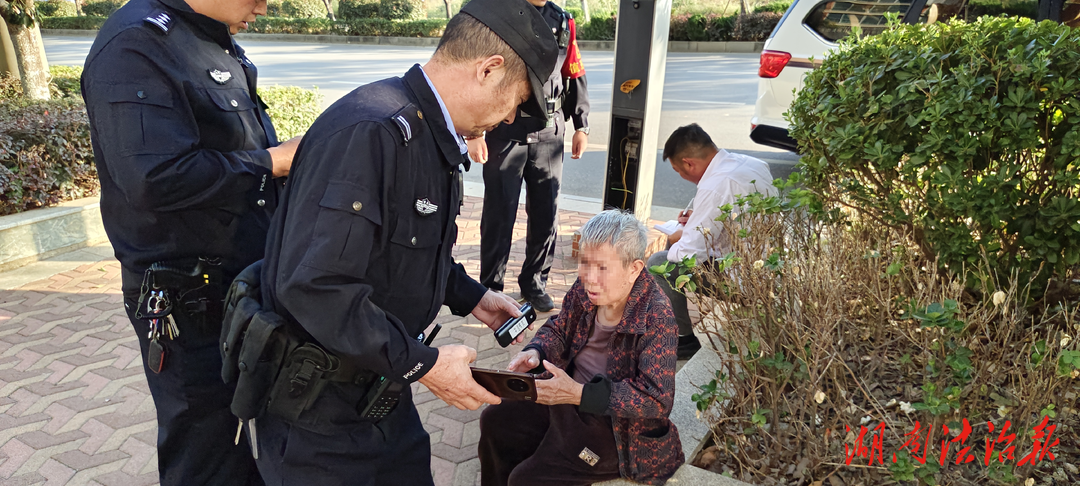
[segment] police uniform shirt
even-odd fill
[[[228,277],[262,256],[270,217],[276,205],[276,185],[271,179],[272,160],[267,148],[278,143],[263,103],[256,95],[256,68],[232,41],[227,25],[195,12],[182,0],[133,0],[106,21],[92,46],[82,77],[82,88],[91,125],[91,137],[101,184],[101,211],[105,227],[118,259],[130,271],[139,272],[156,261],[180,261],[202,257],[220,257]]]
[[[362,86],[339,100],[317,119],[300,145],[280,209],[273,220],[262,281],[264,301],[333,354],[397,382],[412,382],[423,376],[436,362],[437,350],[420,344],[415,337],[431,323],[444,303],[457,315],[469,314],[487,290],[467,275],[463,267],[452,260],[451,250],[458,234],[455,219],[462,203],[461,165],[468,163],[447,123],[434,93],[418,64],[404,75]],[[344,387],[331,395],[344,398],[337,402],[342,414],[353,416],[363,387]],[[325,399],[319,399],[327,415],[335,415]]]
[[[570,44],[576,43],[576,38],[570,38],[567,46],[559,45],[559,52],[556,67],[545,84],[543,89],[546,96],[552,99],[562,99],[562,108],[556,114],[553,126],[544,128],[543,122],[519,115],[512,125],[502,124],[487,134],[487,137],[503,140],[509,140],[525,143],[556,141],[563,142],[565,135],[564,120],[572,120],[575,129],[589,127],[588,118],[590,108],[585,73],[568,75],[566,68]],[[548,1],[543,7],[536,7],[557,38],[566,29],[570,29],[571,16],[552,1]]]

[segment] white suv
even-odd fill
[[[896,13],[906,22],[933,22],[943,20],[960,11],[964,0],[858,0],[838,1],[816,0],[795,0],[765,42],[760,59],[758,96],[754,115],[751,121],[751,139],[757,143],[797,152],[796,142],[788,136],[788,124],[783,116],[793,101],[797,90],[801,88],[805,74],[819,65],[827,53],[836,46],[837,41],[850,34],[855,26],[859,27],[864,35],[871,35],[882,31],[887,24],[885,13]]]

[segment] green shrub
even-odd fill
[[[737,14],[725,17],[715,14],[694,14],[685,13],[672,16],[670,21],[669,40],[674,41],[732,41]]]
[[[337,17],[342,20],[350,20],[378,18],[379,12],[379,2],[374,0],[340,0],[337,12]]]
[[[94,195],[99,191],[90,140],[88,120],[81,100],[55,100],[44,102],[9,102],[0,104],[0,215],[13,213],[56,204],[60,202]]]
[[[46,17],[72,17],[77,16],[77,9],[73,2],[66,0],[48,0],[44,1],[36,2],[36,9],[39,14]]]
[[[404,22],[396,22],[391,34],[383,34],[390,35],[401,37],[441,37],[445,29],[448,20],[444,19],[426,19]]]
[[[799,143],[808,186],[823,197],[873,221],[912,233],[924,255],[953,272],[966,271],[969,286],[992,278],[991,287],[1017,272],[1022,283],[1034,277],[1033,295],[1036,299],[1051,276],[1065,277],[1080,261],[1080,74],[1080,31],[1050,22],[1037,23],[1029,19],[984,17],[973,23],[955,22],[910,26],[893,24],[881,34],[858,40],[845,39],[820,69],[812,70],[789,112],[793,136]],[[985,260],[991,275],[973,275],[974,265]]]
[[[282,17],[282,13],[281,10],[282,6],[282,2],[278,0],[272,0],[267,2],[267,17],[275,18]]]
[[[776,1],[757,6],[753,10],[754,13],[762,12],[785,13],[792,4],[790,1]]]
[[[577,35],[578,40],[614,40],[616,29],[616,16],[613,12],[610,16],[593,15],[589,23],[578,26]]]
[[[731,41],[733,37],[736,22],[738,15],[723,16],[717,15],[710,15],[706,31],[709,41]]]
[[[696,14],[689,17],[686,24],[686,33],[688,41],[707,41],[708,37],[706,32],[708,20],[706,16],[701,14]]]
[[[736,18],[731,40],[738,41],[765,41],[779,22],[783,15],[782,13],[768,12],[754,13]]]
[[[293,86],[270,86],[259,88],[259,96],[268,106],[268,111],[279,140],[284,141],[298,135],[304,134],[321,112],[322,96],[317,89],[308,90]]]
[[[419,0],[379,0],[379,17],[391,20],[417,20],[426,17],[426,12],[423,8]]]
[[[321,0],[283,0],[280,9],[282,17],[291,18],[323,18],[327,16],[326,8]]]
[[[50,75],[50,93],[53,98],[64,98],[81,99],[80,78],[83,68],[79,66],[67,66],[55,65],[49,67]],[[17,78],[10,73],[4,73],[0,78],[0,103],[12,101],[21,97],[22,91],[21,84]]]
[[[18,98],[22,92],[20,81],[10,72],[0,73],[0,103]]]
[[[992,0],[973,0],[968,3],[967,19],[973,20],[985,15],[996,16],[1004,15],[1031,18],[1036,18],[1038,9],[1038,1],[1014,1]]]
[[[685,14],[673,15],[670,20],[669,35],[669,40],[674,41],[704,41],[708,40],[707,27],[709,20],[705,15],[699,14]]]
[[[335,23],[326,18],[317,18],[295,19],[276,17],[261,17],[249,24],[247,32],[252,33],[283,34],[329,34],[340,33],[335,31],[334,27]],[[343,22],[337,22],[337,24],[346,24]]]
[[[51,78],[50,89],[51,93],[54,98],[66,98],[81,99],[81,83],[80,78],[83,70],[83,66],[70,66],[54,65],[49,68]]]
[[[323,18],[299,19],[271,18],[260,18],[249,26],[248,31],[254,33],[266,33],[332,35],[376,36],[425,37],[440,37],[444,31],[447,19],[434,19],[411,21],[393,21],[382,19],[362,19],[346,21],[333,21]]]
[[[88,2],[84,4],[82,9],[84,15],[92,17],[108,17],[122,6],[127,1],[119,0],[100,0],[92,2]]]
[[[564,10],[574,18],[576,23],[582,23],[584,18],[582,9],[578,8],[570,7],[564,7]]]
[[[47,29],[85,30],[98,30],[107,18],[105,17],[83,16],[85,17],[45,17],[41,18],[41,29]]]

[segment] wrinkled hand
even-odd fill
[[[588,141],[588,136],[584,132],[576,131],[572,137],[571,156],[572,159],[580,159],[587,147]]]
[[[507,371],[520,372],[528,372],[534,369],[540,365],[539,353],[534,349],[528,349],[517,354],[510,362],[507,367]]]
[[[489,289],[478,304],[470,313],[494,331],[512,317],[519,317],[521,314],[518,303],[513,299],[507,295],[500,292],[495,292]],[[524,332],[514,342],[515,345],[523,340]]]
[[[476,351],[472,348],[461,345],[445,345],[438,347],[439,353],[436,364],[418,381],[429,389],[434,395],[448,404],[461,409],[475,410],[485,403],[492,404],[501,404],[501,399],[475,382],[469,364],[476,360]]]
[[[678,223],[682,225],[686,225],[690,216],[693,212],[693,210],[686,210],[681,212],[680,212],[677,219]]]
[[[488,149],[485,137],[479,137],[470,140],[466,140],[470,157],[473,161],[484,165],[488,159]]]
[[[572,379],[566,372],[546,360],[543,363],[546,370],[552,374],[553,378],[535,381],[538,395],[537,403],[544,405],[550,405],[567,404],[580,405],[583,385]]]
[[[297,136],[274,147],[267,149],[272,158],[272,176],[276,178],[285,177],[289,174],[295,153],[303,136]]]

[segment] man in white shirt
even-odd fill
[[[698,266],[707,265],[712,258],[721,257],[730,251],[723,223],[714,220],[720,213],[720,206],[735,203],[738,197],[755,193],[776,196],[777,190],[771,183],[773,179],[767,163],[749,156],[731,153],[717,147],[707,133],[696,123],[676,129],[664,144],[663,157],[682,178],[698,185],[694,203],[695,210],[688,210],[679,214],[679,221],[685,227],[668,237],[669,250],[655,253],[649,258],[648,267],[661,265],[668,261],[681,262],[685,256],[697,255]],[[661,285],[672,305],[680,333],[678,355],[679,359],[689,359],[701,346],[694,334],[688,311],[686,295],[673,288],[674,275],[666,285]]]

